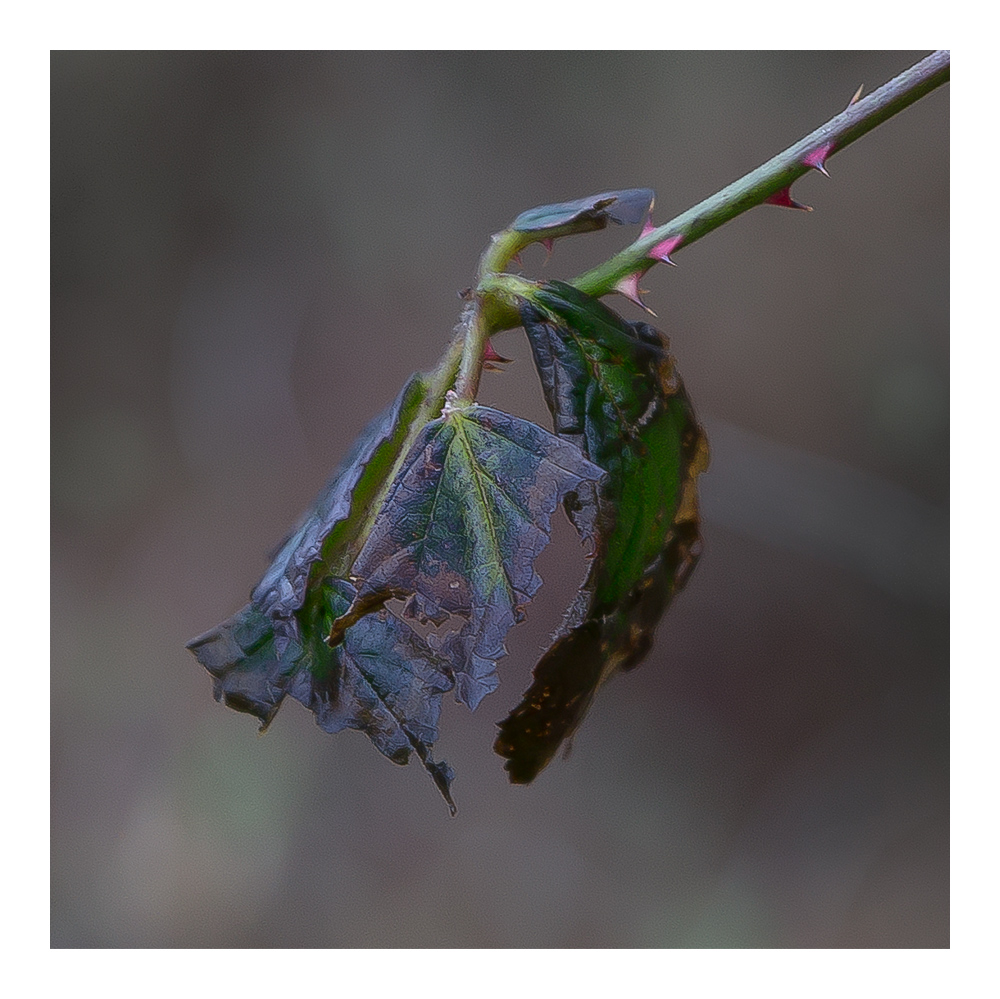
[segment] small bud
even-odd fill
[[[812,207],[800,203],[793,199],[790,194],[790,185],[776,192],[764,200],[764,203],[778,206],[785,207],[807,211],[813,211]]]
[[[458,397],[456,392],[450,389],[445,394],[445,398],[444,405],[441,412],[441,417],[448,417],[458,409]]]

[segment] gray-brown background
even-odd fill
[[[661,222],[756,166],[842,109],[860,82],[872,90],[926,53],[788,54],[54,54],[52,60],[52,936],[53,946],[946,946],[948,942],[948,670],[947,649],[948,349],[948,92],[941,89],[830,161],[831,180],[811,174],[795,190],[815,213],[756,208],[643,280],[714,445],[714,467],[703,480],[706,554],[642,669],[604,689],[567,761],[558,760],[530,788],[510,788],[492,751],[493,725],[515,702],[582,569],[572,531],[561,524],[539,567],[547,583],[501,664],[502,687],[474,713],[447,701],[438,752],[457,768],[455,820],[418,767],[395,768],[356,733],[326,736],[297,704],[286,705],[268,734],[212,701],[209,679],[182,645],[242,605],[270,550],[303,511],[363,424],[392,398],[409,372],[436,362],[487,237],[525,208],[616,187],[655,186]],[[484,383],[483,400],[546,420],[522,332],[510,331],[496,345],[517,363]],[[544,273],[569,278],[635,236],[617,229],[561,244]],[[525,270],[536,273],[543,254],[529,250]]]

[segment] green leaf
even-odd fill
[[[460,633],[448,636],[440,653],[452,661],[458,698],[473,708],[498,685],[494,665],[506,652],[503,645],[508,630],[524,616],[524,607],[542,585],[533,563],[549,541],[551,514],[560,501],[601,478],[602,472],[584,458],[578,447],[526,421],[481,405],[447,409],[441,418],[426,424],[399,472],[352,571],[361,580],[354,608],[335,627],[330,641],[336,642],[344,629],[391,597],[409,597],[406,614],[424,621],[442,622],[450,614],[466,618]]]
[[[651,189],[629,189],[618,191],[611,191],[568,202],[541,206],[522,212],[508,228],[520,232],[543,232],[549,236],[548,230],[560,229],[559,235],[603,229],[609,221],[619,224],[633,224],[641,222],[646,218],[655,194]]]
[[[449,768],[431,758],[442,694],[455,684],[445,663],[409,626],[386,615],[360,621],[341,646],[332,650],[325,642],[333,621],[345,612],[356,593],[343,579],[359,545],[358,537],[371,515],[370,502],[385,484],[427,390],[422,377],[414,375],[395,401],[365,429],[294,533],[284,542],[260,583],[253,590],[250,603],[231,618],[187,645],[214,678],[215,699],[260,718],[262,731],[270,724],[287,694],[314,710],[319,725],[330,733],[349,726],[364,731],[380,751],[395,762],[406,763],[413,749],[451,806]]]
[[[608,473],[595,493],[579,495],[579,508],[571,514],[581,529],[596,531],[597,549],[588,576],[555,641],[535,668],[533,682],[522,702],[501,725],[495,749],[508,760],[506,767],[514,782],[529,782],[549,762],[563,741],[574,733],[601,683],[617,672],[637,666],[651,646],[653,630],[667,605],[684,584],[700,553],[696,477],[707,465],[707,445],[670,356],[665,338],[646,323],[628,323],[600,301],[555,281],[535,289],[521,311],[557,434],[580,445],[585,454]]]

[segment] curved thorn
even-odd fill
[[[675,267],[676,265],[669,255],[673,252],[683,243],[684,237],[681,235],[674,235],[654,245],[649,251],[647,255],[650,258]]]
[[[832,151],[834,143],[829,142],[823,144],[805,156],[802,161],[804,165],[817,170],[825,176],[830,176],[825,167],[825,161]]]
[[[802,210],[811,212],[813,210],[811,206],[804,205],[791,197],[790,186],[782,189],[776,192],[765,199],[764,203],[784,207]]]
[[[484,362],[493,363],[510,363],[513,359],[504,357],[497,352],[493,346],[491,340],[487,340],[486,346],[483,357]]]
[[[640,274],[637,272],[633,272],[618,281],[613,290],[627,298],[652,316],[656,316],[655,312],[646,305],[642,300],[641,296],[644,292],[639,289],[639,284]]]

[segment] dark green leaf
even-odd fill
[[[338,576],[346,575],[359,522],[369,515],[369,503],[391,471],[410,425],[427,391],[422,379],[414,375],[391,406],[369,424],[295,532],[286,541],[251,596],[251,602],[230,619],[187,645],[215,679],[215,697],[235,709],[256,715],[267,728],[287,694],[314,710],[318,724],[330,733],[349,726],[364,731],[380,751],[395,762],[404,764],[414,749],[450,804],[451,770],[431,757],[442,693],[454,684],[443,662],[409,626],[385,614],[361,620],[336,650],[324,643],[333,621],[345,612],[356,592]]]
[[[641,222],[645,219],[653,200],[654,192],[649,189],[631,189],[627,190],[603,192],[597,195],[568,202],[541,206],[522,212],[509,227],[520,232],[542,232],[554,229],[566,230],[559,235],[605,228],[608,222],[633,224]]]
[[[524,607],[541,585],[533,563],[549,541],[550,516],[561,499],[600,479],[602,472],[583,457],[579,448],[525,421],[481,405],[448,409],[442,417],[426,425],[399,472],[352,571],[360,581],[357,605],[345,624],[391,597],[409,596],[407,613],[421,620],[440,622],[453,613],[467,618],[460,634],[450,636],[440,651],[452,660],[458,698],[473,707],[497,686],[494,663],[505,654],[503,643],[509,628],[523,617]]]
[[[512,781],[530,782],[577,727],[600,684],[616,672],[636,666],[649,650],[656,624],[675,593],[684,585],[700,551],[695,477],[707,466],[707,445],[674,368],[665,338],[646,323],[629,323],[595,299],[559,282],[540,287],[521,310],[557,433],[579,444],[587,456],[608,473],[594,494],[582,493],[574,518],[582,529],[596,529],[597,551],[580,597],[569,611],[557,639],[536,667],[533,682],[522,702],[501,725],[495,749],[506,759]]]

